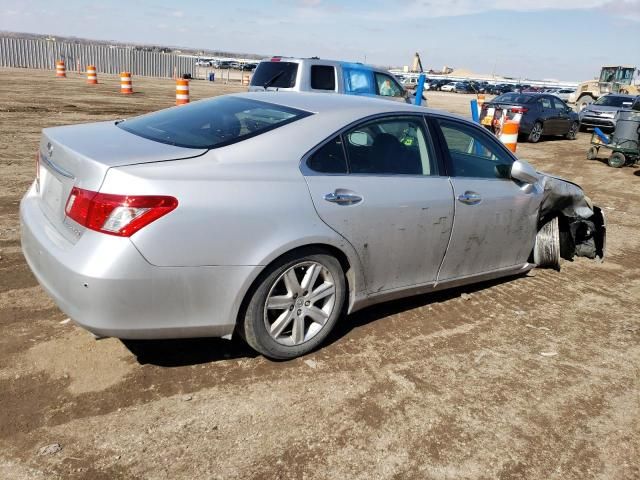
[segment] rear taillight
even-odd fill
[[[168,196],[118,195],[95,192],[74,187],[69,196],[65,209],[67,216],[87,228],[104,233],[119,236],[128,237],[142,228],[175,209],[178,205],[178,199]]]
[[[528,110],[528,108],[524,107],[511,107],[510,110],[512,113],[519,114],[523,114],[527,112]]]
[[[277,56],[270,58],[271,63],[272,62],[279,62],[281,61],[281,57]]]

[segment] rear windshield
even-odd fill
[[[618,108],[623,106],[623,104],[629,104],[626,106],[631,106],[634,100],[632,97],[628,97],[612,95],[607,95],[599,98],[594,104],[597,105],[612,107],[618,107]]]
[[[253,75],[251,82],[251,86],[263,86],[279,88],[293,88],[295,85],[298,67],[297,63],[277,61],[262,61],[257,67]]]
[[[160,111],[120,122],[117,126],[128,132],[154,141],[187,148],[210,149],[238,142],[261,134],[310,115],[311,113],[270,103],[243,98],[227,96],[218,97]]]
[[[507,103],[520,104],[527,103],[531,101],[533,97],[532,96],[515,93],[507,93],[502,95],[501,95],[492,100],[493,103]]]

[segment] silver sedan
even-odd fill
[[[338,321],[348,321],[347,314],[378,302],[528,271],[537,264],[557,265],[561,256],[604,257],[604,218],[575,185],[538,173],[479,126],[451,114],[403,104],[353,96],[266,92],[217,97],[131,119],[44,129],[37,157],[37,177],[20,204],[24,256],[42,286],[75,322],[99,336],[137,339],[241,335],[253,348],[268,357],[282,359],[305,354],[319,345]]]

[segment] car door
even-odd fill
[[[315,207],[321,219],[349,242],[357,251],[363,267],[368,292],[374,293],[434,282],[446,250],[453,222],[453,190],[448,178],[439,174],[443,168],[438,165],[423,117],[419,115],[396,115],[377,118],[347,129],[326,141],[303,159],[302,169]]]
[[[455,213],[451,239],[437,281],[448,280],[481,274],[525,263],[529,257],[537,231],[538,210],[542,197],[542,188],[538,185],[522,185],[510,178],[510,168],[515,158],[490,134],[481,127],[448,118],[437,117],[430,121],[436,130],[454,192],[455,204]]]
[[[570,115],[570,110],[568,106],[560,99],[556,97],[551,97],[554,108],[556,112],[557,134],[561,134],[564,135],[568,133],[571,125],[573,121]]]
[[[543,123],[543,133],[546,135],[554,135],[558,134],[559,130],[558,112],[555,109],[551,96],[542,96],[538,101],[541,107],[541,120]]]

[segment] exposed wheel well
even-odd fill
[[[279,261],[284,257],[289,257],[298,254],[300,255],[312,253],[325,253],[334,256],[340,264],[344,273],[347,287],[348,297],[345,302],[345,311],[348,306],[355,293],[354,275],[351,270],[351,265],[346,254],[338,248],[330,244],[310,244],[294,248],[282,254],[265,266],[247,290],[241,303],[236,320],[236,332],[240,332],[239,326],[241,325],[245,315],[247,306],[253,294],[269,270],[269,267]]]

